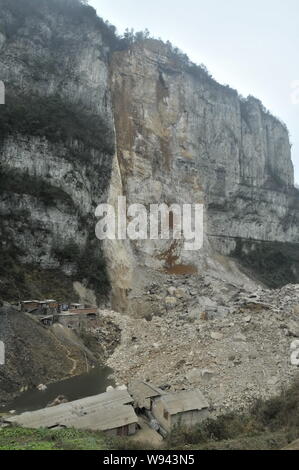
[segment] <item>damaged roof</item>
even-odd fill
[[[165,394],[165,392],[157,387],[151,384],[141,381],[132,383],[129,387],[129,391],[138,407],[150,409],[151,404],[149,399],[159,397]]]
[[[163,395],[165,392],[157,387],[151,384],[141,381],[140,382],[136,382],[132,383],[129,387],[129,391],[131,395],[135,398],[135,396],[139,398],[151,398]]]
[[[49,408],[46,408],[38,411],[23,413],[23,414],[6,419],[6,422],[29,428],[46,428],[65,427],[79,429],[86,429],[104,431],[114,429],[138,422],[138,419],[131,404],[133,401],[127,390],[114,390],[100,395],[83,399]]]
[[[177,393],[171,393],[161,396],[160,400],[163,404],[166,410],[172,415],[184,412],[206,409],[209,408],[209,404],[207,400],[199,390],[195,390],[193,391],[184,391]]]

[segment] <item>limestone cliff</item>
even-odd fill
[[[107,56],[109,49],[102,38],[110,32],[89,7],[83,7],[80,2],[55,0],[38,2],[34,0],[8,1],[0,0],[0,76],[6,86],[6,105],[1,108],[0,124],[1,178],[0,200],[2,253],[4,270],[1,274],[1,295],[9,300],[28,295],[73,298],[71,279],[79,281],[101,293],[107,292],[107,278],[100,248],[94,236],[94,210],[108,190],[114,145],[113,119],[110,101],[108,61]],[[48,280],[42,285],[37,282],[41,275]],[[20,264],[27,267],[25,271],[19,268]]]
[[[101,247],[94,236],[94,209],[100,201],[116,202],[117,195],[126,195],[129,203],[205,203],[205,246],[200,252],[184,252],[181,243],[159,242],[106,242],[103,247],[117,308],[126,309],[128,293],[138,287],[142,290],[155,274],[192,274],[212,268],[224,275],[227,262],[216,254],[233,255],[244,261],[248,269],[255,268],[256,251],[267,252],[270,262],[279,253],[287,264],[284,274],[274,282],[281,283],[298,278],[299,259],[295,260],[299,240],[298,223],[299,196],[295,188],[288,131],[282,123],[267,112],[255,98],[242,99],[235,90],[219,85],[203,68],[195,66],[168,45],[156,40],[122,41],[115,37],[113,29],[97,18],[94,11],[76,0],[0,0],[0,77],[7,87],[7,105],[0,110],[1,148],[1,186],[0,199],[2,254],[5,264],[1,279],[1,296],[11,298],[28,292],[28,285],[36,285],[36,279],[48,275],[79,281],[97,290],[101,284],[108,292]],[[28,267],[25,274],[19,265]],[[262,280],[266,281],[267,273],[263,272]]]
[[[180,243],[134,242],[134,271],[137,275],[132,283],[135,287],[142,270],[144,275],[149,268],[162,269],[169,273],[186,274],[198,269],[202,272],[215,262],[215,252],[236,256],[246,262],[246,255],[262,248],[269,258],[278,257],[277,264],[281,263],[288,242],[294,244],[287,256],[292,265],[285,269],[290,277],[298,278],[298,241],[299,196],[294,187],[294,177],[288,132],[284,124],[270,114],[257,99],[250,97],[246,100],[240,97],[236,91],[218,84],[203,68],[195,66],[173,51],[171,47],[159,41],[148,39],[114,55],[112,63],[112,87],[116,129],[118,162],[125,194],[130,204],[136,202],[144,204],[163,202],[167,204],[178,203],[204,203],[206,212],[205,223],[205,246],[201,252],[185,252]],[[266,281],[271,277],[271,273],[262,273],[261,280]],[[249,261],[248,268],[260,268]],[[215,269],[221,272],[221,266],[216,262]],[[282,281],[280,275],[273,283]],[[261,260],[261,252],[255,255]]]

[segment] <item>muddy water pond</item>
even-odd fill
[[[3,408],[0,408],[0,412],[6,412],[14,410],[18,413],[37,410],[45,407],[59,396],[62,395],[66,397],[68,401],[73,401],[106,392],[106,387],[115,385],[113,381],[110,377],[113,371],[107,367],[100,367],[98,366],[91,370],[87,373],[80,376],[74,377],[55,383],[48,385],[47,390],[41,392],[36,389],[25,392],[9,404]]]

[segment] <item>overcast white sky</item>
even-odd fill
[[[293,160],[295,167],[296,180],[299,184],[299,136],[298,127],[299,105],[299,0],[293,0],[210,0],[89,0],[89,4],[96,8],[99,15],[117,27],[120,34],[128,27],[137,30],[149,29],[152,35],[170,41],[185,52],[195,63],[204,63],[217,81],[237,89],[244,96],[251,94],[262,100],[265,106],[274,114],[282,119],[289,128],[293,145]],[[292,85],[296,85],[298,91],[292,101]]]

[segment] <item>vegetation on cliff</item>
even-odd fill
[[[1,106],[0,111],[0,137],[2,142],[8,135],[21,134],[28,136],[43,137],[54,143],[60,142],[67,146],[69,151],[65,156],[71,160],[78,159],[87,162],[91,160],[91,149],[112,155],[114,151],[114,144],[112,132],[101,116],[93,114],[78,104],[68,103],[57,95],[48,97],[22,93],[18,90],[7,88],[6,93],[6,106]],[[75,146],[76,141],[83,145]]]
[[[35,85],[26,90],[7,84],[6,97],[7,106],[0,107],[0,146],[6,137],[17,135],[38,137],[54,144],[58,143],[64,145],[67,153],[62,157],[80,166],[84,165],[87,179],[92,179],[95,174],[99,176],[97,190],[109,184],[110,166],[101,165],[102,154],[111,159],[114,149],[114,137],[113,132],[106,119],[79,103],[71,103],[59,94],[64,82],[69,80],[68,69],[60,67],[68,53],[73,38],[71,33],[68,38],[62,27],[60,34],[41,34],[35,27],[52,14],[54,19],[63,17],[66,26],[76,30],[84,24],[88,26],[82,33],[82,41],[89,41],[89,25],[91,31],[100,30],[103,42],[96,45],[96,52],[108,61],[110,52],[137,47],[148,47],[171,58],[169,62],[172,68],[192,75],[203,82],[208,82],[213,86],[213,90],[223,90],[238,97],[236,91],[218,84],[203,65],[197,65],[191,62],[187,55],[171,44],[152,38],[148,30],[137,32],[127,29],[122,36],[118,36],[115,27],[97,16],[96,11],[83,0],[0,0],[0,9],[4,12],[0,20],[0,30],[5,36],[8,44],[21,39],[34,45],[34,51],[45,47],[48,54],[41,57],[24,48],[23,55],[17,59],[26,64],[24,68],[35,84],[46,79],[48,75],[64,74],[63,79],[54,95],[42,96],[37,94]],[[84,217],[73,203],[71,198],[64,189],[51,184],[44,178],[38,178],[2,167],[0,177],[0,194],[13,193],[18,195],[25,194],[35,197],[47,207],[66,205],[71,212],[77,213],[79,220]],[[65,246],[55,247],[55,257],[63,264],[73,261],[77,264],[78,280],[86,280],[89,287],[96,287],[99,293],[106,292],[109,284],[105,268],[105,263],[100,249],[90,239],[83,253],[74,242],[71,250],[69,240]],[[12,262],[7,265],[14,283],[8,283],[15,286],[24,275],[17,267],[19,253],[4,230],[2,251],[14,257]],[[246,120],[248,112],[247,100],[241,100],[241,115]],[[271,181],[284,190],[284,186],[277,174],[271,174]],[[94,233],[94,221],[83,224],[90,233]],[[162,153],[167,153],[166,146],[162,143]],[[77,77],[71,76],[72,83],[76,83]],[[268,270],[268,264],[264,264],[262,271]],[[287,273],[283,273],[281,278],[285,279]],[[266,111],[259,102],[262,112]],[[294,204],[299,200],[294,197]],[[163,62],[158,66],[163,68]]]
[[[298,245],[294,243],[272,242],[264,242],[238,239],[235,251],[233,255],[241,264],[245,271],[249,276],[259,280],[265,285],[270,288],[280,288],[287,284],[297,284],[299,281],[299,260]]]
[[[39,277],[34,275],[38,271],[45,281],[55,272],[59,273],[59,269],[48,271],[31,264],[23,265],[24,254],[15,238],[28,239],[27,232],[38,239],[47,239],[49,227],[33,221],[29,210],[23,217],[22,211],[17,209],[14,214],[8,214],[6,207],[12,207],[17,198],[25,195],[36,201],[41,210],[56,209],[78,219],[81,239],[88,233],[94,235],[94,225],[93,214],[97,199],[104,193],[109,183],[114,143],[113,127],[107,117],[81,102],[66,96],[62,85],[69,79],[78,84],[72,60],[67,66],[64,60],[68,47],[74,47],[65,36],[65,29],[61,28],[61,34],[52,34],[46,39],[36,25],[43,23],[51,25],[51,18],[61,17],[71,31],[85,23],[86,30],[99,29],[105,43],[114,43],[115,29],[98,18],[94,9],[79,0],[0,0],[0,33],[4,34],[8,46],[21,39],[26,43],[31,41],[30,52],[24,47],[20,57],[16,54],[29,78],[26,86],[13,77],[6,84],[6,105],[0,107],[0,152],[4,150],[5,141],[21,141],[25,145],[35,138],[51,152],[74,166],[74,172],[89,179],[93,199],[88,217],[81,209],[64,184],[53,180],[46,173],[42,176],[10,167],[4,157],[0,169],[0,194],[4,208],[1,214],[0,234],[1,238],[0,249],[5,268],[0,275],[0,297],[9,301],[29,297],[35,292],[38,299],[44,290],[38,282],[31,286]],[[101,246],[88,238],[86,247],[79,246],[74,232],[75,249],[69,250],[69,240],[64,240],[54,258],[60,262],[61,270],[59,289],[54,281],[51,297],[59,297],[65,288],[64,298],[75,297],[72,287],[72,280],[81,281],[88,287],[94,289],[99,299],[109,293],[109,283]],[[41,86],[34,87],[34,83],[48,83],[55,77],[60,84],[52,94],[46,94]],[[65,264],[73,266],[71,276],[63,275]],[[33,53],[37,45],[47,52],[41,56]],[[79,179],[75,186],[78,192],[85,182]],[[53,246],[58,243],[53,237]],[[13,223],[7,223],[10,216]],[[63,254],[64,244],[67,252]],[[43,155],[47,159],[47,150]]]
[[[10,13],[13,21],[9,20],[5,14],[1,19],[0,24],[0,32],[4,33],[9,39],[13,38],[26,23],[26,21],[34,16],[39,16],[43,13],[49,13],[54,12],[59,15],[63,15],[68,22],[79,26],[84,21],[88,22],[91,26],[96,26],[101,29],[104,38],[112,44],[116,41],[116,28],[97,16],[96,11],[83,0],[0,0],[0,7],[4,9]]]

